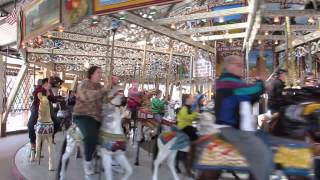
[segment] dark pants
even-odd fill
[[[136,128],[137,124],[136,124],[138,117],[138,110],[136,109],[129,109],[129,110],[131,113],[131,120],[132,120],[134,124],[133,123],[133,127],[131,127],[131,122],[130,125],[130,129],[135,128]]]
[[[100,123],[97,121],[92,117],[88,116],[74,116],[73,119],[75,123],[80,130],[82,134],[83,138],[84,145],[85,159],[87,161],[91,161],[93,156],[94,151],[95,151],[98,140],[98,134]]]
[[[190,141],[194,141],[198,139],[197,130],[195,127],[191,126],[187,126],[181,130],[188,135],[190,140]]]
[[[35,144],[36,142],[36,136],[34,127],[37,122],[38,116],[38,111],[33,108],[31,108],[31,114],[29,118],[28,125],[27,123],[29,136],[30,142],[31,144]]]
[[[320,159],[316,159],[314,160],[314,164],[315,178],[316,180],[320,180]]]

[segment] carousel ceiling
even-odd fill
[[[189,62],[189,57],[199,53],[213,57],[218,49],[215,45],[229,42],[243,42],[238,44],[242,50],[265,44],[273,46],[279,51],[283,50],[286,37],[285,17],[290,15],[292,33],[297,40],[296,44],[303,43],[306,36],[310,35],[320,37],[319,30],[319,19],[320,13],[318,9],[320,2],[316,0],[303,1],[299,0],[248,0],[186,0],[163,6],[156,6],[109,15],[92,16],[84,19],[76,25],[65,29],[61,27],[54,31],[37,38],[33,41],[25,43],[31,61],[53,62],[59,66],[56,70],[83,70],[88,64],[105,65],[111,57],[111,46],[114,34],[115,43],[114,68],[116,75],[133,77],[138,74],[141,65],[145,49],[147,67],[146,74],[152,77],[156,71],[163,78],[169,63],[170,49],[172,44],[175,66]]]

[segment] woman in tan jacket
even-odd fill
[[[77,97],[76,102],[73,113],[73,119],[75,123],[79,128],[83,136],[85,157],[84,166],[84,170],[86,175],[90,175],[94,174],[94,169],[92,161],[92,157],[97,143],[98,135],[98,130],[100,125],[101,119],[101,112],[103,96],[107,94],[107,92],[100,83],[102,76],[102,68],[95,66],[93,66],[88,69],[87,75],[87,79],[83,80],[79,85],[77,89],[77,94],[76,92]]]

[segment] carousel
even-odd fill
[[[138,180],[151,179],[245,179],[252,178],[248,162],[234,146],[221,136],[219,129],[215,124],[214,100],[215,96],[215,81],[223,71],[223,59],[230,55],[238,55],[244,59],[244,76],[248,83],[253,82],[257,76],[265,81],[267,89],[278,69],[287,69],[288,76],[283,94],[285,102],[280,113],[271,115],[267,107],[268,96],[264,94],[248,111],[240,113],[255,122],[252,128],[261,130],[275,136],[304,141],[303,144],[268,142],[274,155],[273,162],[275,166],[271,179],[313,179],[320,167],[315,163],[319,158],[320,103],[318,86],[319,80],[320,44],[320,3],[316,0],[297,1],[292,0],[174,0],[109,1],[97,0],[41,0],[27,1],[16,1],[14,9],[17,13],[17,49],[15,53],[1,48],[0,72],[4,78],[9,70],[5,56],[19,56],[23,61],[13,86],[7,94],[0,92],[0,97],[6,98],[6,102],[1,102],[3,107],[1,130],[1,134],[5,133],[5,124],[25,82],[30,80],[31,75],[36,83],[36,76],[48,77],[53,84],[54,95],[58,100],[53,105],[53,111],[47,112],[50,105],[46,96],[39,96],[40,101],[39,112],[44,116],[48,115],[48,121],[39,121],[36,127],[37,143],[33,144],[28,143],[17,151],[14,159],[13,171],[17,179],[108,179]],[[101,83],[108,91],[108,101],[103,104],[103,118],[99,134],[103,140],[97,147],[94,156],[94,175],[84,174],[83,161],[83,137],[78,127],[72,123],[72,117],[65,96],[77,90],[77,85],[86,78],[86,71],[92,66],[101,67],[103,72]],[[205,104],[194,125],[198,130],[200,138],[192,143],[185,134],[176,127],[176,118],[183,94],[190,94],[196,97],[204,97]],[[131,87],[137,84],[141,96],[141,104],[134,119],[123,100],[127,99]],[[160,122],[152,112],[151,102],[160,92],[162,100],[166,102],[164,114]],[[181,152],[193,158],[191,162],[177,158]],[[114,76],[119,79],[119,90],[112,86]],[[59,127],[53,127],[55,119],[59,119]],[[166,159],[167,165],[160,166]],[[5,78],[0,81],[6,82]]]

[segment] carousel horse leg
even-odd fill
[[[35,157],[39,162],[40,165],[40,159],[42,140],[43,139],[42,135],[38,134],[36,134],[36,150]]]
[[[172,174],[174,178],[174,180],[178,180],[181,178],[179,178],[175,169],[175,168],[174,164],[177,152],[178,151],[174,151],[172,152],[171,152],[167,160],[167,164],[169,168],[170,169]]]
[[[172,143],[167,143],[166,145],[162,145],[162,143],[160,139],[157,139],[158,149],[159,147],[158,153],[155,160],[154,159],[153,166],[153,176],[152,180],[158,180],[158,172],[160,164],[166,159],[167,159],[171,152],[172,153],[174,152],[171,150],[170,149]],[[172,165],[174,165],[174,160],[173,163]],[[176,155],[176,152],[175,153]]]
[[[30,158],[30,160],[32,163],[35,159],[36,145],[37,144],[31,144]]]
[[[183,152],[178,151],[176,156],[175,167],[177,173],[180,174],[182,172],[179,166],[179,163],[181,159],[181,153]]]
[[[52,150],[53,152],[53,145],[52,147],[53,143],[53,140],[51,135],[47,135],[46,140],[47,138],[48,148],[48,154],[49,162],[48,160],[49,166],[49,171],[53,171],[54,170],[53,165],[53,155]]]
[[[82,156],[81,149],[79,145],[74,145],[77,147],[76,158],[82,158]]]
[[[111,180],[113,179],[112,164],[112,156],[105,148],[101,148],[100,150],[102,158],[103,168],[104,166],[105,179],[107,180]]]
[[[63,153],[61,157],[58,169],[58,173],[60,177],[58,178],[61,180],[65,179],[65,174],[67,165],[67,161],[68,161],[71,155],[75,148],[76,143],[75,142],[77,141],[67,141],[67,139],[66,138],[63,144],[62,151],[61,153]]]
[[[127,158],[124,153],[126,153],[124,152],[122,153],[121,153],[115,156],[115,160],[119,163],[122,168],[124,168],[125,172],[124,176],[123,176],[122,180],[129,180],[130,176],[131,176],[132,172],[133,171],[131,166]]]

